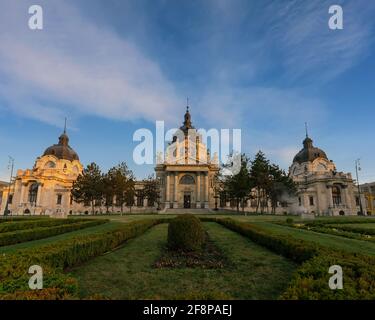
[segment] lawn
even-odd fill
[[[157,225],[138,238],[131,240],[118,250],[96,258],[85,264],[71,271],[72,275],[78,279],[82,298],[99,295],[113,299],[165,299],[188,298],[223,298],[246,299],[276,299],[286,287],[296,267],[294,263],[282,257],[215,223],[204,223],[205,228],[216,245],[231,262],[231,266],[222,269],[180,268],[155,269],[151,266],[160,257],[162,250],[166,243],[168,224]]]

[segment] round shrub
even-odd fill
[[[205,235],[203,227],[201,221],[196,217],[190,214],[185,214],[175,218],[169,223],[168,232],[168,247],[173,250],[194,251],[201,249],[205,239]]]

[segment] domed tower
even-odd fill
[[[59,217],[67,216],[68,213],[76,209],[76,204],[72,202],[70,191],[74,182],[82,171],[83,167],[79,160],[78,154],[69,146],[69,138],[66,132],[66,124],[63,133],[60,135],[58,143],[49,147],[44,151],[43,155],[37,158],[32,169],[18,170],[15,180],[14,190],[14,206],[13,210],[19,214],[41,214]]]
[[[63,159],[71,161],[78,160],[79,162],[79,158],[78,155],[69,145],[69,138],[67,134],[66,133],[66,128],[64,128],[64,132],[60,135],[58,144],[55,144],[47,148],[44,153],[43,156],[52,155],[59,159]]]
[[[302,175],[313,172],[327,172],[335,170],[335,166],[332,161],[329,160],[325,152],[321,149],[313,145],[313,140],[309,137],[306,131],[306,137],[303,141],[303,148],[294,156],[293,163],[290,168],[290,176],[297,176]]]

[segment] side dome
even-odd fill
[[[64,133],[59,137],[59,141],[58,144],[55,144],[47,148],[44,153],[43,156],[49,155],[53,155],[59,159],[63,159],[71,161],[78,160],[79,160],[78,154],[69,146],[69,138],[64,129]]]
[[[328,158],[325,152],[321,149],[313,146],[313,140],[311,139],[307,136],[303,142],[303,149],[301,149],[293,159],[293,163],[298,163],[311,162],[318,158],[323,158],[327,160],[328,160]]]

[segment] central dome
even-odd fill
[[[44,153],[43,156],[49,155],[53,155],[59,159],[63,159],[71,161],[75,160],[79,160],[78,154],[69,146],[69,138],[64,129],[64,133],[59,137],[59,141],[58,144],[55,144],[47,148]]]
[[[319,148],[313,146],[313,141],[307,135],[305,139],[303,142],[303,149],[301,149],[293,159],[293,163],[297,162],[300,163],[307,162],[311,162],[318,158],[323,158],[327,160],[328,160],[327,156],[325,152]]]

